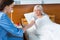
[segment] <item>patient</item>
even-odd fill
[[[52,22],[49,18],[49,16],[43,12],[43,9],[41,5],[36,5],[34,8],[33,12],[34,14],[32,19],[30,23],[31,24],[25,25],[28,27],[32,27],[30,26],[35,25],[36,29],[28,34],[29,36],[29,40],[60,40],[60,25]]]

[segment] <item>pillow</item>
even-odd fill
[[[28,23],[31,23],[29,22],[33,19],[31,18],[34,18],[34,14],[35,13],[32,12],[24,14],[25,17]],[[27,28],[27,33],[33,32],[36,28],[35,29],[35,25],[33,25],[33,26],[28,29]]]
[[[32,12],[24,14],[25,17],[28,23],[30,23],[31,19],[32,20],[34,14],[35,13]]]

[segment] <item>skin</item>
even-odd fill
[[[41,18],[42,16],[41,10],[34,9],[36,10],[33,11],[35,12],[35,16],[38,18]]]
[[[3,11],[5,13],[11,13],[11,10],[13,10],[14,4],[13,2],[11,5],[5,7]]]

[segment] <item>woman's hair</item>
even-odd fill
[[[34,10],[40,10],[42,14],[43,15],[44,15],[43,8],[41,5],[36,5],[35,7],[34,5]]]
[[[5,7],[8,6],[14,2],[14,0],[0,0],[0,11],[4,10]]]
[[[43,7],[40,5],[35,5],[34,8],[34,10],[43,10]]]

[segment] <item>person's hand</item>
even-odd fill
[[[26,32],[27,28],[28,27],[25,27],[21,28],[25,31],[23,32]]]
[[[31,24],[35,24],[35,21],[33,20],[29,23]]]

